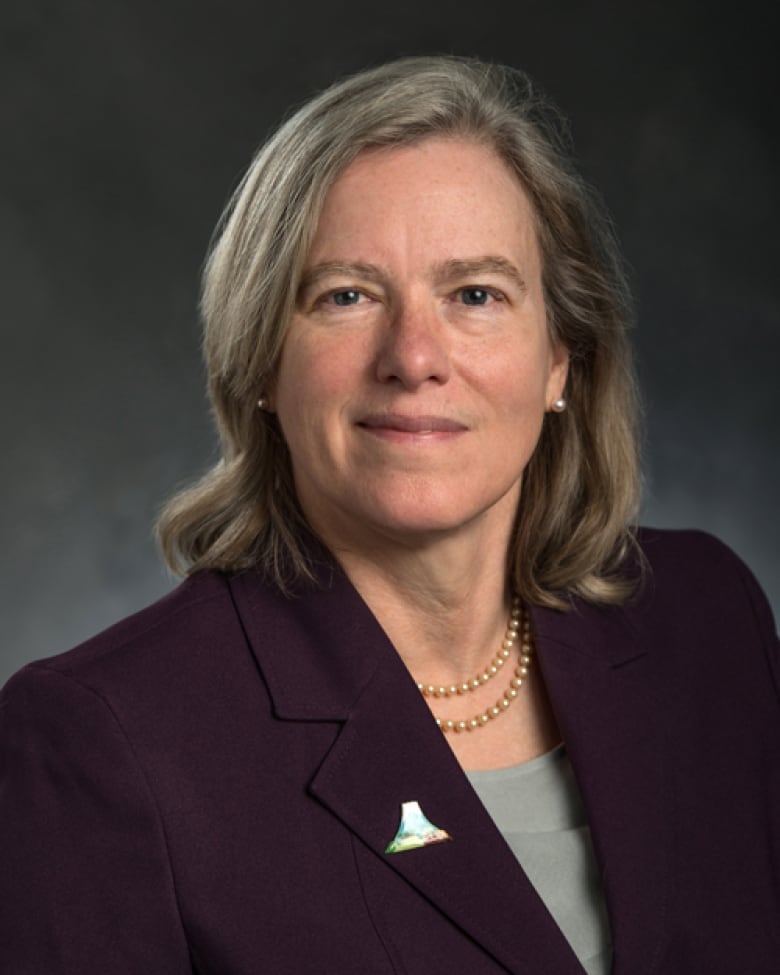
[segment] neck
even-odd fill
[[[359,532],[359,538],[336,537],[316,526],[319,535],[336,558],[381,625],[417,684],[448,687],[471,679],[483,672],[503,643],[511,609],[512,595],[506,574],[506,561],[515,505],[504,519],[482,519],[472,530],[413,539]],[[447,734],[447,741],[459,762],[466,768],[495,768],[527,760],[547,751],[561,740],[539,671],[534,668],[517,701],[498,721],[491,720],[475,734]],[[506,691],[507,677],[503,676],[465,695],[425,696],[433,715],[442,722],[472,718],[492,707]],[[510,674],[522,661],[512,658]]]
[[[506,560],[508,532],[487,531],[481,530],[470,535],[443,536],[423,541],[376,539],[373,546],[362,544],[360,548],[328,543],[351,581],[371,609],[415,679],[427,683],[455,683],[468,678],[482,669],[501,644],[509,615],[512,595],[506,582]]]

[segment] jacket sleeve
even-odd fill
[[[190,975],[192,967],[178,907],[163,829],[148,785],[131,747],[109,706],[97,693],[55,670],[32,664],[11,679],[0,697],[0,972],[16,975],[78,975],[94,971],[106,975]]]

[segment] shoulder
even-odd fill
[[[692,530],[674,531],[643,528],[638,531],[637,540],[646,562],[641,583],[636,596],[625,608],[626,615],[652,636],[653,642],[671,647],[681,644],[707,647],[713,662],[719,655],[725,666],[761,647],[755,660],[764,660],[764,675],[767,664],[776,685],[780,690],[780,651],[772,611],[766,596],[748,567],[726,544],[706,532]]]
[[[704,531],[692,529],[676,530],[640,527],[635,535],[642,551],[655,571],[672,572],[677,569],[681,572],[688,572],[696,570],[707,572],[719,569],[723,563],[735,566],[742,563],[738,556],[725,544],[714,536]]]
[[[80,783],[91,782],[114,802],[117,794],[148,810],[148,803],[171,810],[194,782],[219,779],[221,769],[230,767],[238,739],[272,719],[271,701],[234,606],[227,575],[212,574],[193,577],[162,600],[124,620],[68,652],[29,664],[12,677],[0,693],[0,805],[4,787],[13,792],[36,789],[35,781]]]
[[[734,551],[713,535],[697,530],[663,530],[642,527],[637,532],[637,541],[646,562],[646,572],[642,591],[656,598],[675,598],[691,604],[709,604],[722,601],[725,595],[732,606],[742,603],[762,604],[762,613],[766,599],[751,571]]]
[[[173,674],[190,676],[205,665],[209,654],[203,654],[204,647],[223,648],[232,639],[241,641],[241,631],[236,621],[226,577],[218,573],[200,573],[186,580],[160,600],[122,620],[76,647],[58,655],[28,664],[10,679],[2,691],[2,701],[6,702],[14,694],[30,695],[36,688],[79,688],[107,698],[118,692],[130,695],[137,686],[170,681]]]

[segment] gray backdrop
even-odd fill
[[[150,533],[155,511],[173,488],[205,469],[216,453],[203,391],[196,309],[199,269],[214,222],[254,148],[287,108],[343,73],[402,54],[445,52],[476,55],[522,66],[541,82],[570,117],[582,167],[608,200],[633,271],[639,323],[636,341],[646,405],[646,522],[664,526],[698,526],[718,533],[750,563],[777,608],[780,589],[778,546],[777,364],[779,347],[777,62],[773,4],[740,3],[733,22],[719,17],[711,4],[633,2],[400,3],[386,9],[361,3],[273,5],[223,0],[6,0],[0,11],[3,149],[0,158],[0,240],[2,276],[2,540],[0,681],[25,661],[64,649],[165,591],[174,583],[159,565]]]

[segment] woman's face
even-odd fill
[[[410,147],[366,151],[347,167],[327,195],[270,398],[289,447],[298,498],[313,529],[334,549],[364,546],[389,538],[408,541],[490,527],[509,533],[517,506],[522,474],[538,440],[544,414],[563,391],[568,358],[564,348],[551,344],[547,329],[538,249],[531,205],[518,180],[494,153],[472,142],[432,139]]]

